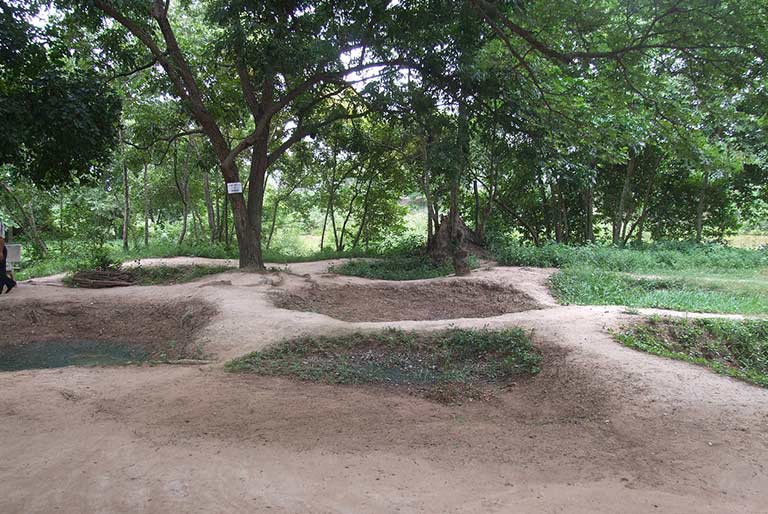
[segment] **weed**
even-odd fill
[[[270,376],[292,376],[302,380],[339,384],[375,384],[407,386],[410,391],[429,397],[440,397],[446,395],[437,394],[435,388],[444,390],[449,386],[455,391],[476,391],[480,386],[509,380],[519,376],[539,373],[540,357],[535,350],[528,335],[521,329],[509,329],[500,331],[451,329],[444,331],[425,334],[395,330],[372,333],[360,333],[336,337],[303,337],[281,342],[264,351],[253,353],[227,363],[226,368],[234,372],[247,372]]]
[[[679,319],[655,316],[649,318],[643,323],[624,328],[615,335],[616,339],[626,346],[657,355],[683,360],[708,367],[719,373],[739,378],[768,388],[768,321],[762,320],[692,319]]]

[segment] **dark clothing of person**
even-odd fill
[[[7,274],[7,249],[4,245],[2,253],[2,257],[0,260],[0,293],[4,292],[3,291],[4,287],[6,287],[10,290],[12,288],[16,286],[16,282],[10,278]]]

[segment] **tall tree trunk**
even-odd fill
[[[149,241],[149,229],[150,207],[149,195],[148,174],[148,166],[147,162],[143,162],[143,189],[144,211],[144,244],[147,248]]]
[[[631,181],[636,170],[637,162],[637,156],[631,153],[626,167],[626,171],[624,181],[617,208],[614,216],[612,230],[612,241],[614,245],[619,246],[623,245],[622,234],[624,227],[624,213],[626,205],[629,200],[629,195],[631,191]]]
[[[421,141],[421,156],[423,169],[422,172],[421,183],[427,207],[427,249],[431,250],[433,245],[434,233],[437,226],[437,220],[435,219],[431,189],[428,153],[428,144],[430,140],[428,136],[422,134]]]
[[[265,269],[262,250],[262,229],[263,205],[268,165],[269,139],[269,125],[254,144],[249,177],[248,214],[248,221],[247,228],[251,242],[249,247],[251,267],[261,271]]]
[[[185,152],[184,169],[181,181],[179,180],[177,166],[177,148],[174,148],[173,167],[173,172],[175,183],[181,199],[183,208],[182,228],[178,242],[179,245],[183,244],[185,239],[188,226],[189,203],[188,196],[188,188],[190,172],[189,157],[189,151]]]
[[[203,174],[203,179],[204,199],[206,206],[210,240],[211,243],[215,243],[216,239],[217,226],[213,203],[210,188],[210,179],[208,170],[206,169]]]
[[[329,217],[330,205],[330,200],[325,210],[325,214],[322,228],[320,246],[320,251],[322,252],[324,248],[325,234],[326,234],[328,217]]]
[[[473,184],[474,210],[473,208],[474,228],[476,234],[479,230],[480,220],[480,203],[479,199],[478,182],[476,178],[473,182]]]
[[[272,212],[272,217],[270,225],[270,228],[267,240],[266,247],[268,249],[270,248],[276,224],[276,220],[280,201],[280,197],[276,195],[275,197],[275,201]]]
[[[368,217],[369,205],[369,196],[373,179],[371,176],[368,181],[363,201],[363,212],[361,220],[360,225],[357,232],[353,242],[353,248],[357,248],[359,243],[360,238],[365,228],[367,221]]]
[[[706,203],[706,197],[709,184],[710,173],[707,169],[704,174],[701,188],[699,194],[696,211],[695,227],[696,231],[696,242],[701,244],[703,236],[703,219]]]
[[[129,251],[129,235],[130,213],[129,177],[128,167],[125,155],[125,143],[122,127],[119,131],[119,142],[121,149],[121,159],[123,186],[123,213],[122,236],[122,245],[125,252]]]
[[[552,225],[551,221],[550,202],[547,192],[547,187],[540,173],[537,177],[538,187],[541,200],[542,211],[544,220],[545,241],[551,241]]]
[[[455,274],[459,276],[468,275],[470,271],[468,260],[468,253],[464,239],[465,235],[459,228],[459,198],[461,179],[466,173],[469,167],[470,138],[469,129],[469,120],[465,101],[459,101],[457,143],[460,153],[459,163],[454,172],[451,183],[449,221],[450,238],[452,258]]]
[[[594,224],[594,193],[592,183],[590,182],[584,194],[586,216],[585,217],[585,243],[595,243]]]
[[[552,213],[551,216],[553,221],[555,233],[555,238],[557,243],[561,243],[564,242],[564,234],[562,216],[562,197],[560,191],[560,187],[557,178],[553,177],[550,184],[551,198],[551,209]]]
[[[348,206],[347,212],[344,219],[341,229],[340,237],[339,237],[337,245],[337,252],[342,252],[344,248],[344,241],[346,229],[349,220],[353,211],[354,207],[354,203],[360,193],[357,179],[356,181],[354,192]]]
[[[224,192],[223,204],[222,208],[223,212],[222,216],[223,220],[223,231],[224,241],[227,248],[229,248],[230,244],[230,239],[229,235],[230,233],[228,217],[229,211],[229,196],[226,190]]]

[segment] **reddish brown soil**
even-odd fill
[[[317,314],[275,308],[268,296],[277,289],[300,296],[313,283],[340,288],[345,284],[379,286],[378,282],[326,274],[337,261],[295,264],[280,276],[232,273],[187,284],[84,291],[58,287],[55,278],[22,284],[9,295],[0,295],[0,331],[7,332],[10,320],[26,330],[33,324],[6,314],[35,302],[53,311],[65,304],[86,311],[91,305],[126,306],[152,320],[124,326],[135,333],[165,330],[157,307],[204,297],[219,311],[195,338],[219,361],[208,366],[78,367],[0,373],[0,514],[98,513],[419,514],[544,514],[765,514],[768,501],[768,390],[720,376],[703,367],[638,352],[618,344],[607,331],[639,319],[624,313],[622,306],[557,306],[545,290],[549,270],[497,267],[474,271],[469,279],[516,287],[547,308],[489,318],[355,324]],[[291,336],[345,334],[386,327],[425,331],[449,328],[523,328],[531,333],[544,358],[541,373],[499,391],[493,400],[448,405],[400,393],[397,388],[334,386],[230,373],[220,368],[223,362]],[[431,288],[430,298],[440,300],[439,289]],[[361,304],[376,299],[359,296]],[[460,281],[442,279],[423,283]]]
[[[367,284],[321,285],[315,283],[300,291],[277,293],[272,296],[275,304],[279,308],[324,314],[337,319],[351,322],[374,321],[432,320],[488,317],[540,308],[539,304],[526,294],[512,287],[491,282],[457,280],[440,282],[404,282],[389,284]]]
[[[174,348],[178,349],[176,357],[185,356],[184,348],[193,341],[197,332],[208,323],[215,313],[215,309],[200,300],[153,302],[118,301],[104,300],[58,302],[26,301],[15,303],[12,309],[0,309],[0,327],[10,327],[10,330],[0,330],[0,346],[45,341],[95,341],[129,343],[145,346],[151,349],[155,346],[164,347],[171,341],[175,342]]]

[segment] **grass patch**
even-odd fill
[[[392,280],[399,281],[425,279],[447,276],[454,273],[454,267],[450,264],[436,265],[426,256],[396,256],[391,258],[372,260],[351,260],[330,270],[339,274],[362,277],[371,279]],[[469,262],[472,269],[478,268],[478,260],[472,255]]]
[[[185,265],[183,266],[139,266],[132,268],[109,268],[106,273],[115,272],[121,274],[121,279],[128,280],[128,285],[148,286],[153,285],[170,285],[191,282],[207,275],[234,271],[232,267],[220,266],[194,265]],[[76,274],[69,273],[62,281],[67,287],[79,287],[76,281]],[[90,270],[98,274],[99,270]],[[84,271],[89,274],[89,269]]]
[[[502,265],[548,267],[561,267],[580,266],[609,271],[616,271],[638,273],[656,273],[660,271],[673,271],[688,270],[700,272],[744,272],[768,269],[768,251],[742,248],[735,248],[714,244],[698,244],[682,242],[651,243],[639,248],[618,248],[611,246],[588,245],[584,246],[570,246],[559,244],[547,244],[539,247],[515,244],[495,244],[493,249],[496,260]]]
[[[550,244],[538,247],[515,244],[495,244],[494,252],[500,264],[551,267],[557,267],[561,270],[552,277],[550,284],[553,294],[561,303],[583,305],[622,305],[632,308],[661,308],[697,312],[736,313],[749,315],[768,313],[768,251],[730,247],[714,244],[696,244],[684,242],[650,243],[639,248],[621,248],[593,245],[574,247],[558,244]]]
[[[629,347],[657,355],[686,361],[709,367],[718,373],[738,378],[768,388],[768,321],[760,320],[688,319],[677,319],[656,316],[648,319],[645,323],[623,328],[621,332],[614,334],[617,340]]]
[[[226,368],[233,372],[245,372],[268,376],[287,376],[309,381],[315,381],[333,384],[369,384],[405,386],[409,392],[441,401],[452,402],[468,398],[483,397],[483,387],[496,383],[504,383],[518,377],[539,373],[540,357],[534,348],[529,336],[521,329],[510,329],[499,331],[454,329],[424,334],[395,330],[372,333],[360,333],[336,337],[302,337],[285,341],[260,352],[255,352],[227,363]]]
[[[222,266],[186,265],[184,266],[139,266],[128,269],[133,277],[137,285],[167,285],[191,282],[208,275],[234,271],[233,268]]]
[[[561,303],[583,305],[621,305],[637,308],[663,308],[683,311],[720,313],[761,314],[768,313],[768,280],[718,280],[681,273],[677,276],[639,277],[627,274],[580,266],[565,268],[553,276],[550,282],[552,292]]]

